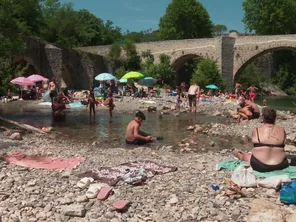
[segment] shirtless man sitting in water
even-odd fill
[[[146,133],[140,131],[140,127],[142,122],[146,119],[145,115],[140,111],[139,110],[136,114],[135,119],[131,121],[130,122],[127,127],[126,130],[126,138],[125,136],[126,142],[127,144],[142,145],[152,142],[152,136]]]

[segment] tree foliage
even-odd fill
[[[255,31],[257,34],[262,35],[291,34],[296,33],[296,22],[295,24],[296,16],[296,1],[294,0],[246,0],[243,2],[243,6],[245,13],[243,21],[248,31]]]
[[[225,83],[224,81],[217,65],[216,62],[208,58],[206,59],[201,59],[197,66],[197,70],[195,72],[192,76],[191,80],[191,84],[194,84],[195,82],[199,82],[198,83],[201,88],[205,88],[206,85],[213,84],[217,85],[219,88],[224,89],[225,87]]]
[[[226,33],[228,29],[227,28],[226,26],[221,24],[216,24],[218,25],[214,25],[213,28],[213,33],[217,35],[220,35]]]
[[[127,40],[123,46],[124,49],[126,54],[126,58],[124,62],[125,69],[131,71],[137,71],[141,69],[141,58],[138,53],[136,47],[136,46],[133,42],[128,40],[128,42]]]
[[[243,88],[246,90],[249,86],[253,85],[259,88],[261,83],[265,80],[264,79],[261,74],[261,73],[258,72],[256,67],[254,63],[250,63],[250,64],[246,66],[246,67],[242,72],[241,74],[236,77],[236,81],[237,81],[242,84]]]
[[[142,64],[142,73],[143,73],[147,76],[162,80],[167,84],[168,84],[172,85],[175,79],[175,72],[173,68],[171,67],[170,62],[170,57],[167,55],[163,54],[159,55],[159,62],[158,64],[154,64],[154,58],[152,54],[148,51],[144,53],[146,60]]]
[[[195,0],[173,0],[168,6],[165,14],[160,20],[159,25],[160,37],[166,40],[189,39],[207,37],[212,37],[212,29],[213,25],[210,19],[210,17],[207,11],[199,1]]]

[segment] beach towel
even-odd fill
[[[114,186],[123,178],[127,171],[133,171],[143,169],[145,170],[147,174],[147,178],[151,178],[158,174],[163,174],[176,171],[178,167],[173,167],[169,166],[161,165],[151,161],[143,160],[145,161],[139,161],[124,163],[118,166],[112,167],[99,167],[95,169],[87,171],[83,173],[78,175],[79,178],[88,177],[94,178],[95,180],[99,180],[100,182],[109,184],[110,186]]]
[[[290,176],[291,179],[296,179],[296,166],[290,166],[287,168],[282,170],[278,170],[269,172],[264,172],[264,173],[253,170],[256,177],[265,178],[272,177],[270,176],[286,175]],[[243,163],[243,161],[239,160],[225,160],[218,164],[217,166],[217,170],[232,170],[236,169],[239,165]]]
[[[27,155],[23,153],[14,153],[10,155],[3,154],[5,155],[1,156],[9,163],[16,165],[30,168],[41,169],[46,169],[59,171],[64,170],[75,167],[85,160],[81,157],[71,158],[47,157],[37,156],[33,156]]]

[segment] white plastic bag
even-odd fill
[[[243,163],[235,169],[232,175],[231,180],[237,184],[242,187],[255,187],[257,186],[256,179],[252,167],[247,163]]]
[[[291,182],[291,177],[290,179],[289,175],[277,175],[279,176],[274,176],[260,180],[259,182],[258,180],[258,185],[261,187],[269,188],[270,189],[274,189],[278,190],[280,188],[281,184],[282,183]]]

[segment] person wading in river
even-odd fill
[[[192,111],[192,106],[193,104],[194,110],[195,114],[196,112],[196,108],[197,98],[199,101],[200,91],[200,87],[199,87],[197,82],[193,85],[191,85],[188,91],[188,97],[190,109],[190,114]]]
[[[49,83],[49,87],[50,95],[49,93],[51,100],[52,104],[55,97],[57,97],[57,85],[55,77],[53,77],[51,82]]]
[[[140,128],[143,121],[147,119],[146,118],[144,114],[140,111],[138,111],[135,116],[134,120],[130,121],[126,129],[126,135],[125,140],[126,138],[126,144],[140,145],[144,145],[153,141],[152,136],[144,132],[140,131]]]

